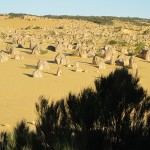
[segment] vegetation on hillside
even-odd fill
[[[9,14],[9,18],[13,18],[11,19],[19,17],[17,18],[24,18],[22,17],[26,15],[27,14],[17,13],[19,14],[15,13],[9,13],[8,16]]]
[[[80,20],[84,20],[99,24],[104,25],[114,25],[113,20],[119,20],[124,22],[128,22],[133,24],[137,26],[149,26],[150,22],[150,19],[135,18],[127,17],[121,17],[105,16],[74,16],[62,15],[58,16],[54,15],[46,15],[44,16],[37,16],[37,17],[59,19],[71,19]],[[15,14],[17,13],[9,13],[9,18],[17,18],[15,17],[23,18],[25,15],[36,16],[36,15],[25,14],[21,13]]]

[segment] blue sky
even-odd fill
[[[8,13],[12,12],[17,13],[25,13],[39,15],[46,15],[50,14],[53,15],[87,15],[92,16],[90,15],[101,16],[114,16],[135,17],[150,18],[150,0],[0,0],[0,13]]]

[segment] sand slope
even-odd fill
[[[54,59],[57,53],[51,52],[50,51],[46,54],[38,56],[26,54],[30,50],[18,49],[25,58],[24,60],[14,60],[10,57],[8,62],[4,63],[0,63],[0,124],[9,124],[11,128],[18,121],[24,118],[28,121],[33,121],[36,117],[35,108],[35,104],[38,100],[39,96],[43,95],[51,101],[54,100],[54,101],[66,96],[69,92],[78,93],[82,89],[89,86],[93,86],[94,80],[101,75],[106,75],[115,69],[112,66],[108,65],[106,70],[100,70],[100,73],[96,72],[99,70],[91,64],[92,60],[91,58],[84,59],[76,57],[69,56],[72,65],[79,60],[81,68],[88,70],[88,73],[78,72],[74,72],[72,68],[67,68],[60,65],[60,67],[62,70],[62,76],[57,78],[56,73],[58,66],[52,62]],[[141,77],[140,83],[150,94],[150,62],[146,62],[138,57],[137,59],[139,67],[140,79]],[[50,69],[42,71],[44,78],[40,79],[36,79],[31,77],[32,74],[35,69],[34,68],[39,58],[43,58],[45,60],[49,60]],[[24,21],[19,24],[15,23],[17,19],[11,20],[5,20],[1,19],[0,26],[1,28],[13,25],[13,26],[18,27],[24,26]],[[43,25],[48,26],[48,24],[45,25],[43,20],[36,23]],[[0,130],[4,130],[4,127],[0,126]],[[54,24],[58,22],[56,21]]]

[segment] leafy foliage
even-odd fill
[[[144,51],[145,45],[146,44],[139,42],[141,43],[138,43],[134,46],[136,46],[134,53],[136,55],[140,54],[142,51],[143,49]]]
[[[3,32],[2,31],[0,36],[3,40],[4,39],[7,37],[7,34]]]
[[[24,148],[30,148],[31,143],[30,138],[31,140],[29,129],[29,127],[27,126],[25,121],[21,121],[21,122],[17,124],[17,125],[14,129],[14,138],[16,142],[16,145],[15,146],[17,150],[22,150]]]
[[[108,43],[108,44],[113,45],[117,44],[117,41],[113,40],[110,40]]]
[[[121,46],[126,46],[128,43],[125,41],[120,41],[117,43]]]
[[[11,17],[12,19],[17,17],[18,18],[22,18],[27,14],[17,13],[19,14],[15,13],[10,13],[8,14],[10,19]]]

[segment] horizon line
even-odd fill
[[[114,18],[112,17],[117,18],[126,18],[141,19],[150,20],[150,18],[139,17],[125,16],[113,16],[105,15],[107,16],[103,15],[102,16],[100,15],[78,15],[78,14],[76,15],[62,14],[63,15],[59,14],[55,15],[57,14],[46,14],[42,15],[34,14],[30,13],[32,14],[28,13],[21,13],[23,12],[19,13],[11,12],[9,13],[0,13],[0,15],[5,15],[16,14],[20,15],[18,14],[23,15],[28,15],[41,17],[52,16],[68,16],[77,17],[75,16],[84,17],[110,17]]]

